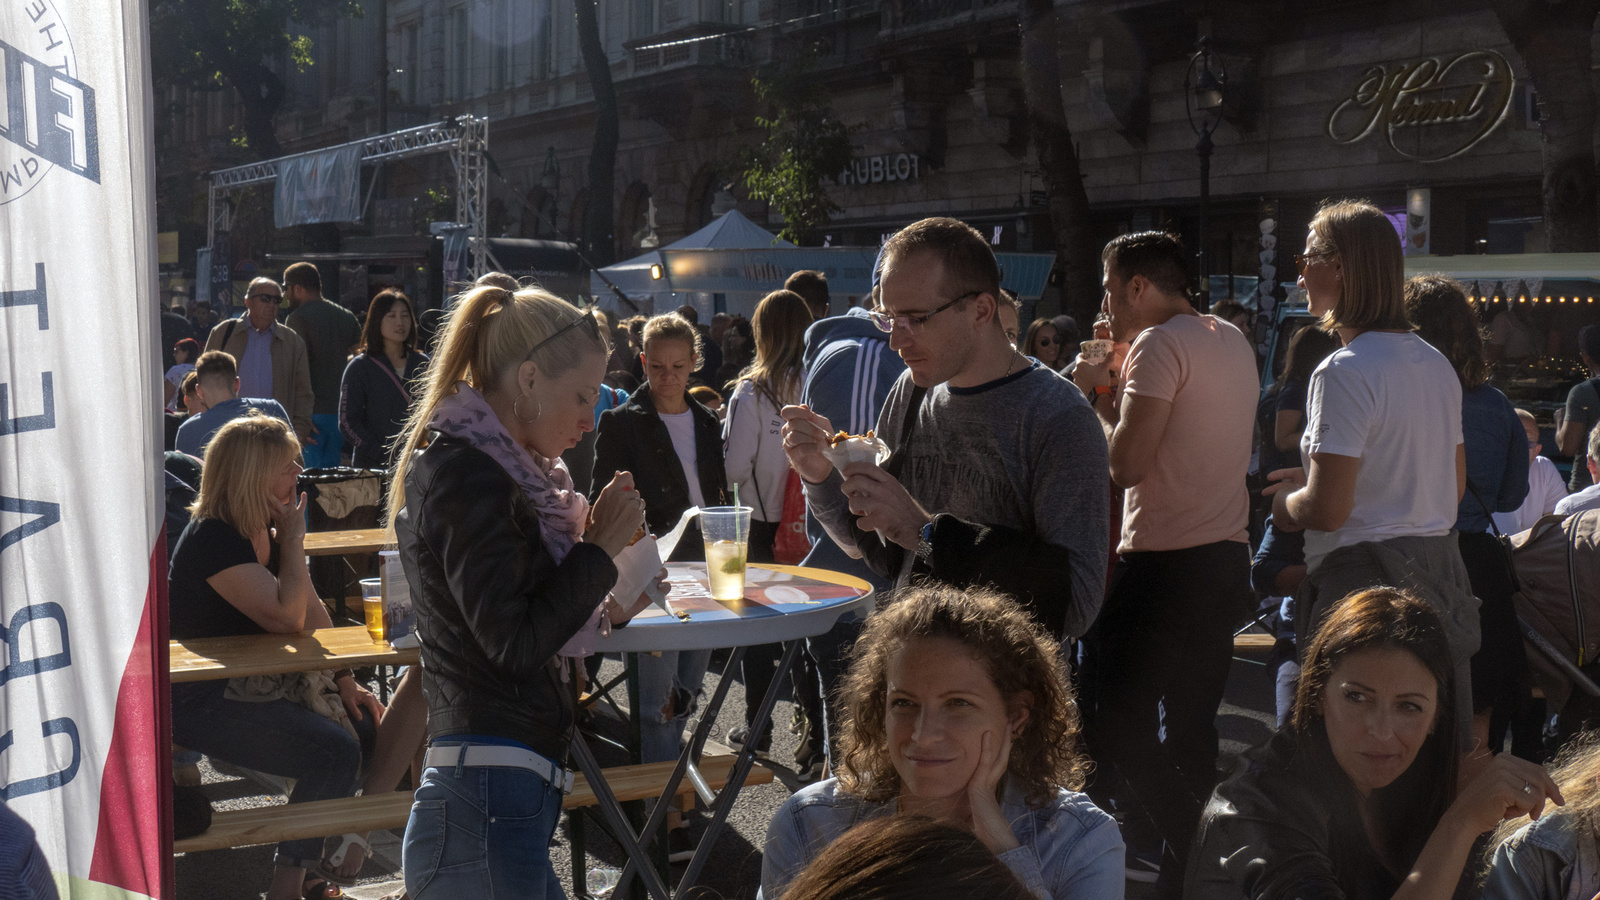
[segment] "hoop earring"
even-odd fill
[[[522,399],[528,395],[520,393],[513,404],[513,414],[517,419],[525,424],[531,424],[537,421],[542,414],[542,403],[536,399],[536,411],[533,417],[529,418],[525,417],[520,413],[519,406]]]

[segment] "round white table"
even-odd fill
[[[675,613],[687,613],[686,619],[653,605],[597,644],[596,652],[653,652],[736,648],[644,829],[635,833],[580,731],[573,741],[573,754],[595,794],[596,802],[630,861],[612,895],[623,896],[634,874],[644,879],[646,889],[656,900],[671,900],[693,886],[755,760],[756,742],[751,739],[741,749],[728,780],[720,792],[711,792],[694,765],[722,705],[747,646],[780,642],[786,645],[775,678],[757,708],[754,723],[770,722],[772,710],[803,639],[825,634],[845,615],[872,609],[873,589],[862,579],[826,570],[763,563],[748,565],[743,599],[737,602],[712,600],[704,563],[668,563],[669,602]],[[641,836],[658,834],[679,784],[686,774],[712,808],[713,816],[674,893],[668,889],[640,843]]]

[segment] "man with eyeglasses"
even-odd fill
[[[279,283],[261,276],[253,280],[246,290],[244,315],[225,320],[214,327],[206,340],[205,351],[222,350],[238,361],[239,397],[275,399],[284,408],[301,443],[305,446],[312,435],[313,398],[306,344],[293,330],[276,321],[282,293]]]
[[[883,467],[860,461],[837,473],[822,452],[833,433],[834,423],[803,405],[785,408],[784,444],[791,463],[802,478],[810,510],[844,551],[864,558],[875,571],[901,585],[917,574],[959,585],[989,583],[1014,595],[1056,636],[1074,638],[1087,629],[1100,607],[1106,570],[1109,489],[1105,438],[1083,394],[1057,373],[1026,358],[1010,343],[996,314],[1000,302],[1000,271],[984,235],[955,219],[933,218],[915,223],[890,238],[880,255],[881,276],[873,318],[908,368],[891,391],[875,430],[894,453]]]

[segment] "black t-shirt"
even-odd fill
[[[252,542],[231,526],[218,519],[194,518],[184,530],[174,551],[169,576],[170,636],[175,639],[186,639],[268,633],[224,598],[206,582],[208,578],[230,567],[258,562]],[[267,568],[276,576],[278,572],[278,547],[274,542]]]

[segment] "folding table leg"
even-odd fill
[[[676,795],[677,788],[686,772],[694,767],[732,683],[732,673],[737,672],[746,648],[735,648],[711,698],[705,706],[686,746],[665,788],[641,834],[654,836],[664,823],[670,803]],[[628,866],[624,868],[618,887],[619,892],[629,884],[635,869],[631,856]]]
[[[597,804],[613,830],[613,836],[630,861],[630,867],[637,861],[647,890],[654,900],[672,900],[672,896],[658,872],[648,864],[646,855],[631,827],[624,816],[614,793],[604,778],[602,771],[580,734],[572,742],[572,752],[596,797]]]
[[[720,832],[725,825],[732,806],[756,758],[756,737],[764,723],[769,723],[778,696],[801,647],[801,640],[787,642],[776,674],[752,720],[751,739],[747,740],[736,758],[736,763],[727,783],[718,795],[713,817],[701,839],[677,887],[680,894],[694,886],[698,875],[704,866]]]

